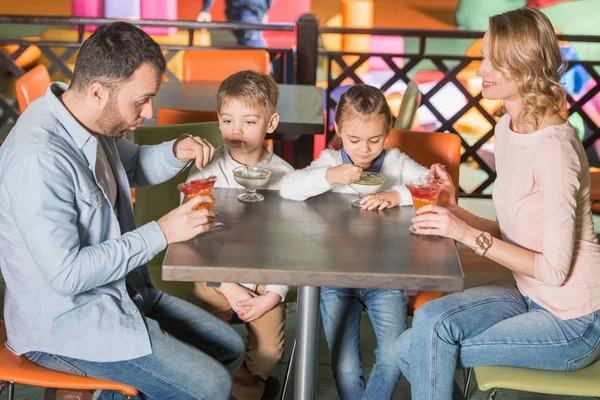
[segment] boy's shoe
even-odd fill
[[[44,395],[44,400],[92,400],[94,391],[87,390],[65,389],[59,389],[47,388]]]
[[[274,400],[278,398],[280,383],[277,378],[273,376],[269,376],[265,382],[265,389],[261,398],[261,400]]]

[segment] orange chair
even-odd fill
[[[157,126],[172,125],[194,123],[218,121],[218,115],[216,111],[194,110],[171,108],[162,108],[158,110],[157,117]],[[272,139],[267,139],[263,141],[273,149],[274,143]]]
[[[184,52],[183,59],[183,81],[222,81],[232,74],[244,70],[253,70],[265,74],[270,74],[269,67],[270,61],[268,51],[261,49],[236,50],[210,49],[208,50],[188,50]]]
[[[16,94],[19,107],[21,113],[27,108],[30,103],[45,94],[51,81],[47,68],[42,65],[38,65],[27,72],[16,80],[15,85]]]
[[[592,203],[592,212],[595,213],[600,214],[600,168],[590,167],[591,187],[590,196]]]
[[[417,162],[427,167],[435,163],[439,163],[445,166],[455,185],[457,196],[458,194],[458,185],[460,161],[461,140],[459,136],[455,134],[432,132],[421,132],[400,130],[392,129],[386,139],[385,148],[398,148]],[[420,291],[415,297],[411,296],[409,300],[409,313],[413,312],[420,306],[429,301],[442,297],[446,293],[437,291]]]
[[[138,391],[134,388],[123,384],[87,377],[68,374],[44,368],[30,361],[25,356],[18,356],[13,353],[5,346],[1,344],[0,353],[0,388],[8,385],[8,400],[13,400],[15,383],[48,388],[58,388],[82,390],[107,390],[120,392],[125,398],[129,399],[138,395]],[[4,343],[7,340],[6,329],[4,321],[0,320],[0,343]]]

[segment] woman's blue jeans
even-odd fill
[[[397,343],[398,360],[403,373],[411,383],[412,398],[422,400],[444,400],[453,398],[455,368],[485,365],[495,365],[559,371],[572,371],[588,366],[600,356],[600,310],[578,318],[562,320],[521,294],[515,286],[500,287],[480,287],[449,295],[425,304],[415,312],[412,329],[405,331]]]
[[[408,298],[402,291],[382,289],[360,289],[322,288],[320,304],[324,330],[330,351],[333,374],[339,395],[342,400],[367,399],[385,400],[391,398],[400,378],[400,370],[395,355],[395,342],[407,326],[407,308]],[[375,352],[376,361],[365,384],[363,365],[360,355],[360,314],[364,308],[367,312],[377,337],[377,346]]]

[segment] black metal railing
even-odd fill
[[[319,50],[319,56],[325,58],[327,67],[327,82],[326,97],[327,121],[330,121],[330,115],[337,103],[333,95],[337,89],[347,82],[364,83],[358,71],[372,57],[380,57],[389,68],[391,75],[380,87],[385,92],[400,80],[408,85],[421,61],[428,61],[434,70],[443,73],[421,97],[421,107],[426,109],[436,118],[435,131],[457,134],[461,137],[462,147],[461,163],[475,163],[487,176],[469,191],[461,189],[461,195],[471,197],[490,197],[489,193],[496,176],[494,165],[481,154],[482,146],[492,140],[497,116],[482,105],[482,96],[481,91],[473,95],[459,76],[472,62],[481,60],[475,56],[427,53],[427,40],[432,38],[477,40],[483,36],[483,32],[392,29],[365,29],[320,27],[320,34],[360,34],[394,36],[417,39],[416,51],[411,52],[379,53],[351,52]],[[573,93],[568,93],[569,114],[578,113],[587,128],[587,136],[583,141],[584,147],[591,152],[595,143],[600,139],[600,128],[584,107],[589,102],[600,92],[600,78],[595,68],[600,67],[600,53],[598,60],[569,60],[567,67],[567,71],[580,65],[597,84],[583,95],[577,96]],[[432,102],[435,95],[440,93],[449,84],[454,86],[465,98],[465,104],[450,116],[445,116]],[[489,130],[479,132],[473,144],[465,136],[460,133],[455,124],[471,110],[476,110],[489,125]],[[600,43],[600,36],[566,35],[558,35],[560,41],[591,43]],[[329,138],[333,133],[333,126],[327,123],[327,131]],[[402,58],[405,65],[399,66],[393,61]]]

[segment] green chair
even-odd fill
[[[180,204],[180,194],[176,187],[179,183],[185,182],[189,172],[189,168],[186,169],[170,180],[161,184],[146,188],[136,188],[135,221],[138,226],[160,218],[175,208]],[[223,143],[222,137],[217,122],[200,123],[162,126],[158,127],[141,127],[135,131],[134,140],[137,145],[152,145],[175,139],[181,135],[187,133],[204,138],[215,147]],[[147,264],[150,273],[155,287],[160,290],[187,300],[190,293],[193,289],[193,284],[188,282],[177,282],[163,281],[161,277],[161,268],[166,251],[163,251]]]
[[[468,398],[468,384],[471,375],[474,370],[479,390],[485,391],[490,390],[487,400],[494,400],[501,389],[509,389],[536,393],[566,396],[600,397],[600,359],[589,366],[576,371],[568,372],[547,371],[512,367],[490,366],[480,366],[470,369],[465,392],[465,399]]]
[[[416,83],[412,79],[408,84],[399,111],[398,116],[394,122],[393,127],[394,129],[405,130],[411,130],[412,125],[418,109],[420,105],[421,94]]]

